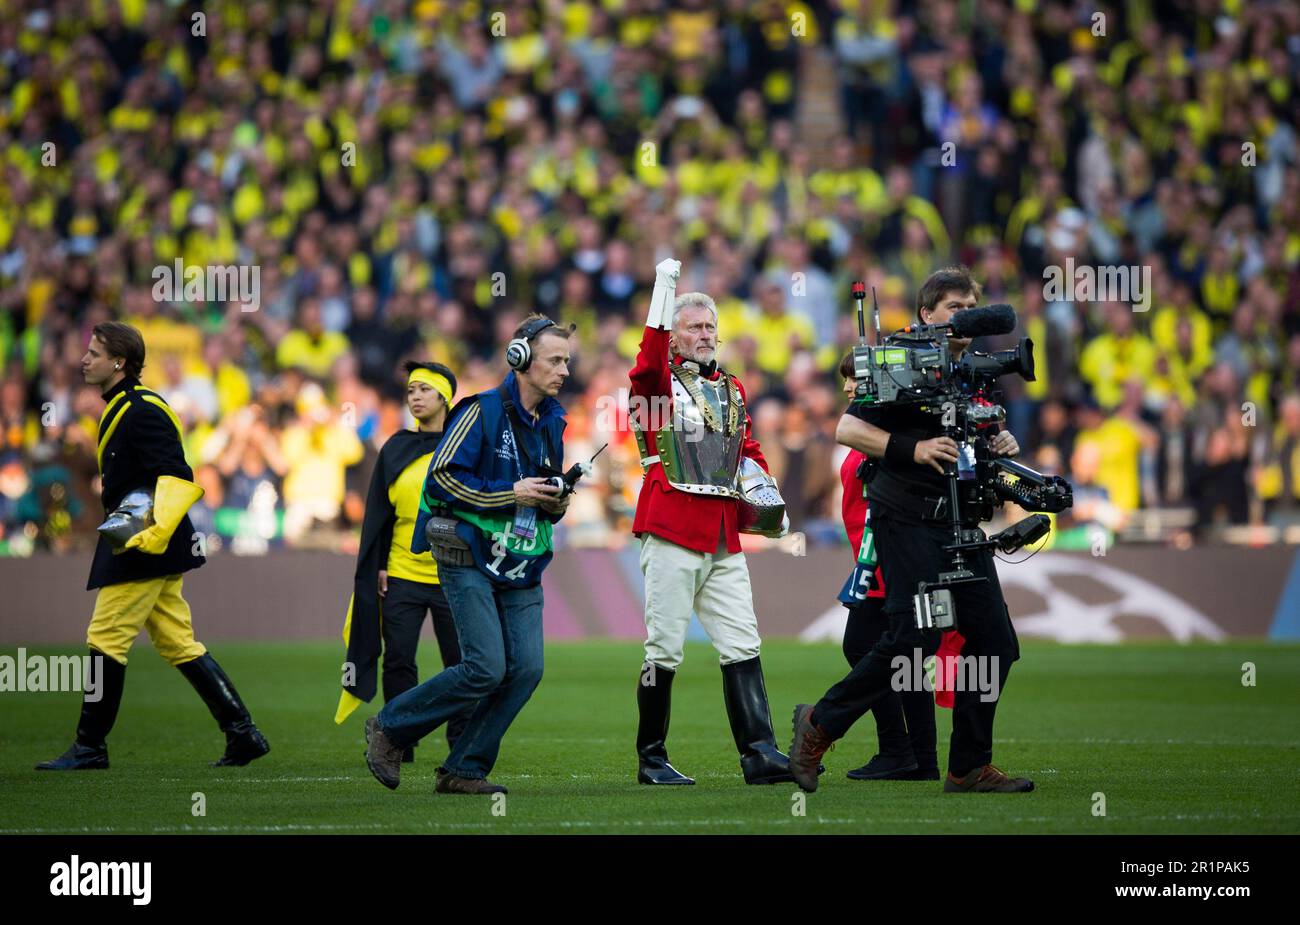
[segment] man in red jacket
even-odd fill
[[[744,389],[737,379],[716,366],[717,312],[711,297],[697,291],[674,298],[680,263],[669,258],[656,266],[656,280],[640,351],[631,374],[632,420],[646,474],[638,500],[632,532],[641,540],[640,564],[645,580],[646,656],[638,686],[638,781],[647,784],[694,784],[669,764],[666,748],[672,683],[683,656],[683,648],[693,609],[720,656],[726,706],[745,781],[750,784],[791,781],[787,757],[776,748],[759,654],[760,643],[747,564],[740,547],[737,476],[743,456],[768,469],[758,443],[752,439]]]

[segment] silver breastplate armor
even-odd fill
[[[674,488],[691,493],[732,498],[737,497],[736,480],[744,439],[745,408],[733,378],[723,370],[715,381],[707,380],[688,367],[673,365],[671,369],[672,403],[671,427],[656,431],[656,450],[668,481]]]

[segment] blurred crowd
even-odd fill
[[[794,526],[812,543],[841,543],[836,422],[845,404],[834,369],[857,335],[848,282],[863,278],[877,291],[886,331],[909,322],[920,280],[954,261],[972,265],[989,302],[1011,302],[1037,352],[1035,382],[1005,381],[1008,420],[1030,465],[1071,478],[1078,499],[1062,537],[1101,528],[1120,537],[1167,513],[1192,536],[1213,537],[1222,524],[1300,523],[1300,5],[1239,0],[1138,0],[1117,4],[995,0],[784,2],[780,0],[449,0],[147,2],[143,0],[10,0],[0,15],[0,555],[86,548],[101,517],[94,455],[100,396],[80,383],[79,362],[94,323],[115,317],[141,327],[149,351],[143,381],[166,397],[185,426],[187,455],[207,493],[194,514],[210,545],[253,554],[284,545],[355,549],[366,483],[383,440],[407,423],[400,364],[411,357],[448,363],[460,375],[460,397],[499,382],[508,335],[531,309],[579,327],[567,393],[569,463],[611,441],[562,525],[569,544],[624,544],[642,474],[626,419],[626,390],[658,259],[683,259],[681,290],[709,291],[719,304],[722,364],[746,382],[756,433],[783,488]],[[1045,268],[1136,267],[1146,309],[1103,294],[1045,288]],[[176,267],[256,267],[255,299],[205,290],[188,299],[158,283]]]

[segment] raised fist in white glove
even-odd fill
[[[676,285],[681,269],[681,262],[668,257],[656,266],[656,278],[647,316],[647,326],[652,328],[669,329],[671,325],[673,305]]]
[[[667,258],[659,263],[656,267],[656,284],[661,284],[669,288],[674,288],[681,272],[681,262],[671,258]]]

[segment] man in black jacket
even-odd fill
[[[100,589],[87,635],[92,663],[99,666],[100,698],[84,701],[74,744],[61,756],[37,765],[38,770],[108,769],[106,738],[114,723],[122,697],[128,650],[143,627],[161,655],[184,675],[205,702],[227,739],[226,752],[213,766],[246,765],[270,750],[224,671],[193,635],[189,606],[181,595],[182,573],[205,564],[187,511],[203,494],[183,456],[179,420],[164,400],[138,382],[145,358],[145,344],[138,330],[118,321],[97,324],[81,366],[86,383],[100,387],[106,404],[99,426],[97,452],[105,512],[114,512],[128,495],[142,490],[152,494],[152,523],[127,538],[120,549],[101,534],[86,589]]]
[[[948,484],[945,467],[957,464],[959,447],[944,431],[937,416],[912,405],[854,405],[846,413],[837,429],[837,440],[879,461],[879,468],[868,484],[872,527],[886,591],[884,613],[888,626],[872,648],[841,681],[829,689],[816,704],[798,704],[793,717],[794,736],[790,752],[790,771],[803,790],[816,791],[818,763],[830,746],[895,686],[899,664],[908,665],[919,651],[924,659],[936,653],[940,631],[919,629],[912,615],[912,597],[921,581],[934,582],[952,558],[944,547],[953,541],[946,503]],[[984,580],[952,587],[959,631],[965,639],[961,657],[984,660],[998,678],[992,697],[964,685],[956,690],[945,792],[1030,792],[1034,785],[1028,778],[1011,778],[991,763],[995,712],[1012,663],[1019,657],[1019,646],[989,549],[971,555],[966,566]],[[955,312],[976,306],[982,290],[965,267],[950,267],[932,273],[918,292],[918,320],[923,324],[945,324]],[[1015,456],[1020,445],[1009,431],[1002,431],[988,441],[993,455]],[[970,345],[970,339],[949,338],[954,360]],[[967,511],[960,511],[964,527],[976,527]]]

